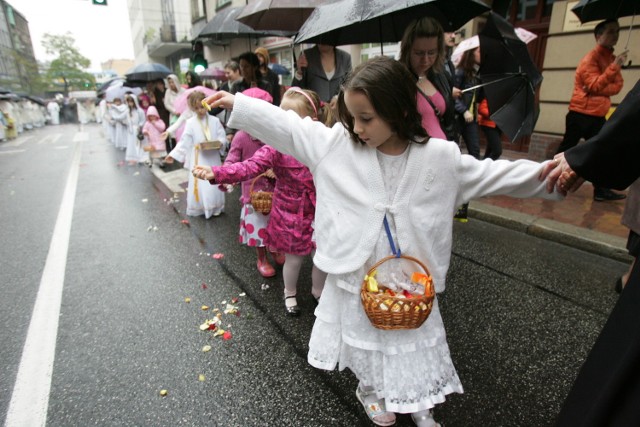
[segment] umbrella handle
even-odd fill
[[[490,82],[484,83],[479,84],[469,88],[462,90],[461,93],[469,92],[470,91],[486,86],[506,80],[520,76],[522,74],[518,73],[520,74],[515,74],[495,80]]]
[[[632,30],[634,23],[635,14],[631,16],[633,17],[632,18],[629,30],[628,35],[625,46],[624,50],[628,50],[628,47]],[[629,66],[631,65],[629,62]]]

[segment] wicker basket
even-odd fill
[[[149,145],[145,145],[141,148],[143,148],[143,151],[147,152],[151,152],[155,151],[155,148],[153,146]]]
[[[198,144],[201,150],[218,150],[222,147],[222,143],[218,140],[215,140],[211,141],[204,141]]]
[[[361,298],[365,312],[374,327],[385,330],[395,330],[414,329],[420,327],[428,317],[432,309],[435,293],[432,281],[426,282],[424,295],[415,295],[411,298],[405,298],[397,296],[392,296],[385,292],[376,293],[368,291],[366,277],[372,275],[377,268],[386,261],[397,259],[397,256],[389,256],[380,260],[372,266],[365,277],[361,289]],[[429,275],[427,267],[417,259],[406,255],[401,255],[400,258],[412,261],[417,264]],[[387,288],[379,283],[379,290],[383,291]]]
[[[261,213],[266,214],[270,213],[272,204],[272,198],[273,192],[261,191],[254,192],[253,189],[255,182],[261,177],[266,174],[262,174],[255,177],[251,182],[249,191],[250,195],[250,201],[255,211]]]

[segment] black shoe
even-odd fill
[[[300,315],[300,310],[296,300],[296,305],[291,306],[287,306],[285,301],[285,303],[285,314],[289,316],[296,317]],[[292,296],[285,297],[285,300],[292,298],[296,299],[296,295]]]
[[[461,205],[454,217],[454,220],[464,223],[468,222],[468,204],[464,204],[462,205]]]
[[[621,294],[621,293],[623,289],[622,277],[619,277],[616,282],[615,285],[614,289],[616,293]]]
[[[598,190],[594,190],[594,201],[612,201],[625,199],[626,195],[621,193],[617,193],[609,189],[600,189]]]

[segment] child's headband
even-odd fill
[[[288,92],[290,91],[302,94],[309,102],[311,105],[314,111],[314,118],[317,119],[318,117],[318,113],[317,108],[311,97],[303,90],[299,87],[295,86],[291,86],[287,91]]]

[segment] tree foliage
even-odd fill
[[[65,94],[73,90],[83,90],[95,88],[95,79],[93,75],[84,71],[89,67],[91,63],[89,59],[80,54],[75,45],[75,40],[71,33],[69,32],[63,35],[44,34],[42,44],[47,54],[57,57],[51,61],[46,72],[46,79],[59,89],[63,87]]]

